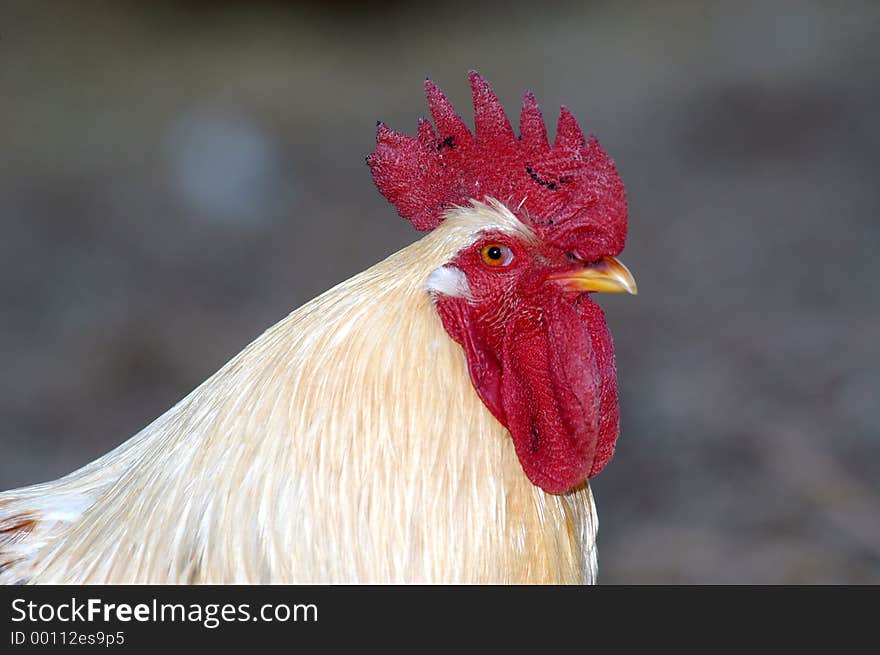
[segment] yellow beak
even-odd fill
[[[598,262],[589,264],[580,269],[567,271],[551,275],[547,278],[560,284],[569,291],[586,292],[606,292],[617,293],[626,292],[634,295],[638,293],[636,281],[631,273],[624,264],[614,257],[605,257]]]

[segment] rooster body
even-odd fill
[[[509,434],[475,396],[460,349],[445,333],[424,284],[431,273],[488,226],[507,231],[520,229],[514,217],[484,205],[452,217],[431,234],[311,301],[274,326],[168,412],[116,450],[60,480],[0,494],[0,582],[69,583],[375,583],[387,582],[578,583],[594,580],[596,519],[588,484],[568,495],[549,495],[523,477]],[[18,534],[3,544],[2,534]]]
[[[611,162],[563,109],[555,146],[549,146],[535,100],[527,93],[518,140],[486,82],[472,73],[477,130],[473,137],[432,82],[425,85],[440,135],[420,124],[418,140],[379,127],[376,150],[368,161],[380,190],[417,228],[431,231],[422,239],[310,301],[273,326],[174,407],[115,450],[62,479],[0,494],[0,583],[590,583],[596,580],[596,515],[588,480],[610,460],[618,433],[617,385],[612,343],[600,308],[587,297],[591,291],[636,291],[631,275],[614,257],[624,247],[626,212],[622,186]],[[530,195],[510,198],[522,186]]]

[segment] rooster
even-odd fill
[[[628,222],[624,187],[614,165],[594,138],[586,139],[572,114],[563,106],[552,146],[536,98],[525,93],[518,138],[488,82],[470,73],[476,127],[472,133],[436,84],[424,83],[433,123],[421,119],[416,137],[403,136],[379,122],[376,148],[367,161],[378,189],[425,237],[303,305],[264,333],[175,406],[116,449],[61,479],[0,494],[0,583],[588,583],[596,581],[596,514],[588,481],[611,459],[620,427],[614,348],[602,312],[590,292],[637,292],[633,277],[616,258],[624,246]]]

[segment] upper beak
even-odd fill
[[[568,270],[552,274],[547,278],[561,284],[566,290],[581,292],[608,292],[617,293],[626,292],[634,295],[638,293],[636,281],[631,273],[624,264],[614,257],[609,256],[575,270]]]

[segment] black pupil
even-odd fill
[[[496,246],[493,246],[488,249],[487,254],[490,259],[497,260],[502,257],[502,252],[500,247]]]

